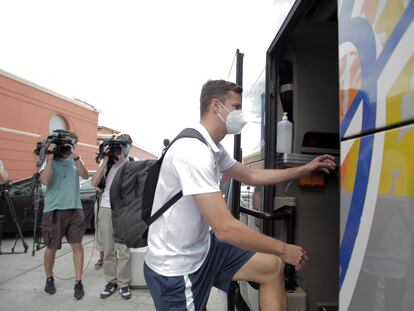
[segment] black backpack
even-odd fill
[[[117,172],[114,177],[110,189],[110,201],[112,212],[113,238],[115,242],[124,244],[128,247],[135,248],[147,246],[147,241],[148,227],[178,200],[182,197],[182,191],[177,193],[158,210],[155,214],[151,216],[152,207],[160,170],[164,157],[167,151],[175,141],[181,138],[195,138],[208,145],[204,138],[197,130],[190,128],[186,128],[164,149],[161,157],[157,160],[153,160],[133,161],[124,163]]]

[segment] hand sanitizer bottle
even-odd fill
[[[292,151],[292,123],[288,120],[287,113],[288,112],[284,112],[283,115],[282,119],[277,125],[277,153],[291,153]]]

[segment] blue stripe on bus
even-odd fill
[[[342,136],[344,136],[357,110],[357,109],[361,103],[361,101],[364,97],[364,93],[360,91],[359,91],[355,97],[349,109],[346,113],[340,125],[340,131],[342,134]]]
[[[355,179],[355,183],[352,195],[351,204],[346,225],[343,236],[342,242],[340,248],[340,268],[341,266],[339,283],[341,288],[348,269],[350,259],[352,254],[359,228],[361,216],[363,211],[368,183],[371,164],[374,135],[372,135],[361,138],[359,154],[357,171]]]
[[[341,137],[346,133],[358,107],[362,102],[362,132],[375,127],[376,115],[376,96],[377,92],[376,85],[377,78],[376,63],[376,51],[375,36],[371,26],[368,21],[360,17],[351,17],[354,1],[344,1],[342,10],[339,21],[339,44],[346,42],[350,42],[355,46],[360,60],[361,72],[361,88],[352,103],[350,108],[346,113],[343,120],[340,125]],[[346,275],[358,232],[364,205],[370,170],[372,156],[373,136],[361,137],[361,140],[355,182],[351,199],[351,203],[340,249],[340,273],[339,284],[341,288]]]
[[[370,100],[364,101],[363,110],[363,114],[362,131],[374,129],[376,125],[376,101],[377,91],[376,87],[378,79],[390,57],[394,51],[407,29],[414,19],[414,1],[411,1],[404,12],[376,62],[372,60],[375,59],[375,39],[371,28],[369,31],[367,28],[369,24],[365,19],[357,17],[340,24],[342,27],[350,29],[358,29],[358,31],[347,31],[340,42],[348,41],[352,42],[356,47],[358,52],[363,50],[365,54],[359,54],[361,67],[361,74],[362,84],[360,92],[365,90]],[[359,93],[346,113],[340,126],[341,136],[344,136],[360,103]],[[363,46],[363,49],[359,49],[359,46]],[[367,42],[371,40],[371,45]],[[370,40],[366,40],[368,37]]]
[[[401,39],[412,22],[414,18],[414,1],[411,1],[406,8],[403,14],[398,22],[395,27],[387,42],[378,58],[377,64],[378,68],[382,71]]]

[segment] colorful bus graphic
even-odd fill
[[[414,25],[414,1],[363,1],[339,1],[338,7],[340,89],[341,178],[341,235],[340,258],[340,310],[409,310],[414,305],[409,293],[409,281],[412,277],[414,265],[413,249],[414,191]]]
[[[339,170],[318,184],[300,182],[250,189],[241,185],[240,205],[272,214],[285,196],[295,199],[296,212],[295,243],[304,246],[312,256],[309,266],[296,274],[299,291],[288,293],[289,308],[295,310],[414,310],[414,297],[411,293],[414,286],[414,52],[414,0],[296,0],[285,20],[267,50],[265,69],[260,77],[249,77],[255,83],[243,98],[243,109],[249,109],[261,122],[246,129],[242,134],[243,161],[253,167],[278,168],[303,164],[317,154],[328,153],[338,155]],[[276,154],[277,123],[286,110],[293,125],[292,154]],[[277,224],[242,216],[255,230],[284,239],[284,231]],[[241,283],[241,294],[250,310],[259,310],[256,291],[247,284]]]

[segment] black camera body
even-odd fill
[[[36,148],[33,152],[40,158],[37,162],[37,167],[40,167],[46,158],[47,154],[53,153],[55,159],[59,159],[66,155],[70,155],[76,142],[77,142],[72,133],[64,130],[54,130],[52,134],[48,136],[46,140],[37,143]],[[53,143],[53,144],[57,145],[52,152],[49,152],[48,149],[49,145]]]
[[[117,156],[121,155],[123,151],[123,147],[126,147],[128,143],[126,140],[118,139],[117,139],[113,137],[108,139],[103,140],[99,146],[99,150],[96,157],[96,163],[99,164],[102,159],[103,159],[107,154],[109,158],[109,162],[113,163],[117,161]],[[104,150],[107,145],[109,147],[106,154]]]

